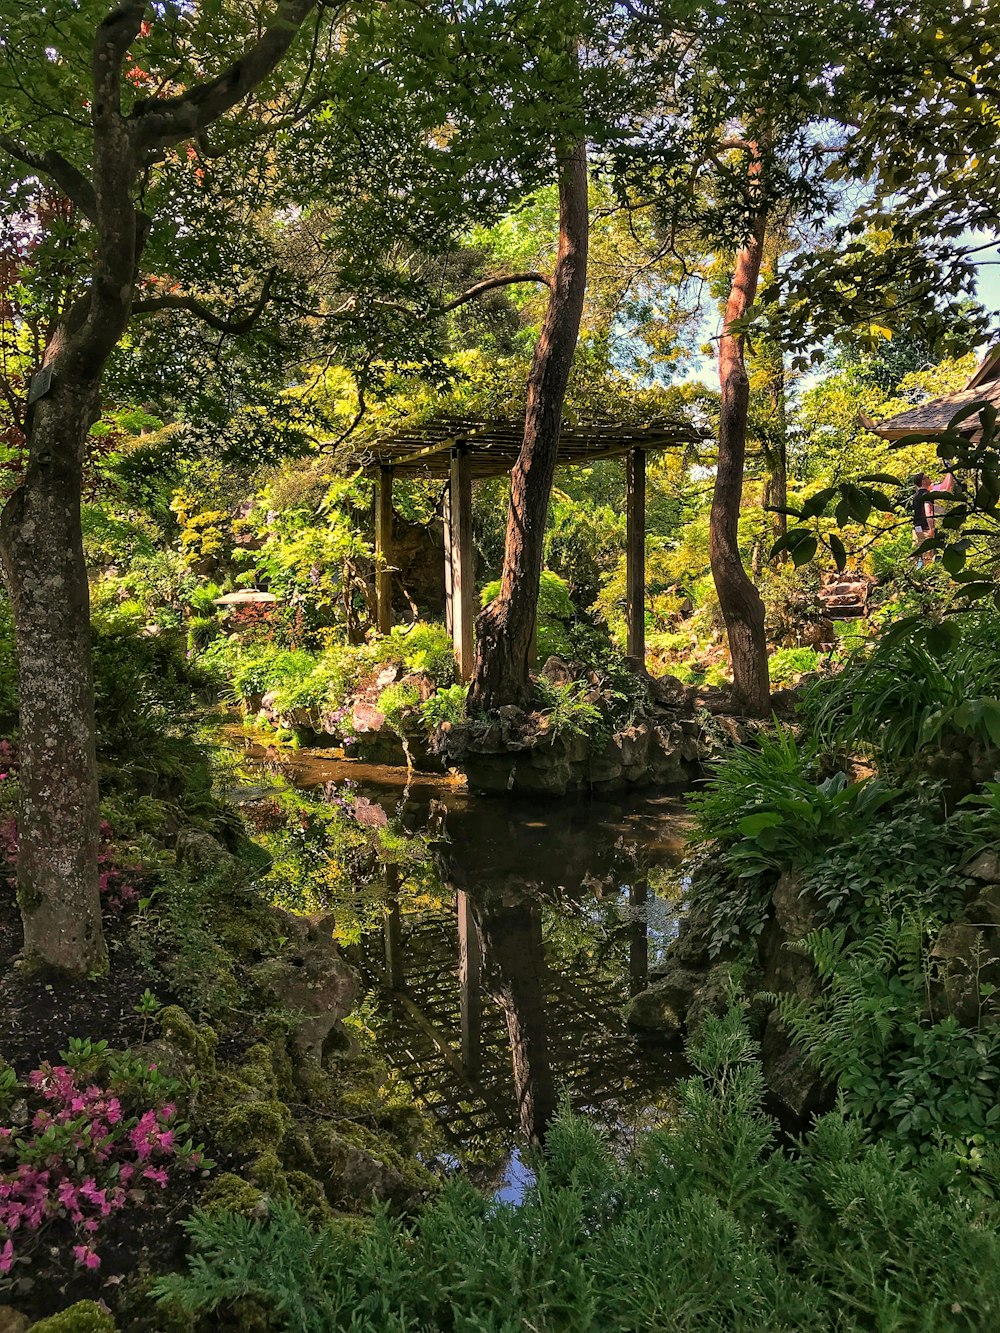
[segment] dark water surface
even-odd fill
[[[419,1101],[438,1119],[452,1156],[491,1179],[503,1197],[518,1197],[525,1172],[518,1145],[536,1142],[560,1098],[593,1116],[626,1144],[638,1129],[664,1117],[680,1064],[657,1046],[645,1045],[625,1026],[622,1015],[630,995],[645,987],[676,927],[677,869],[688,819],[680,796],[652,791],[594,798],[477,797],[450,779],[346,761],[319,750],[277,754],[249,742],[247,755],[254,767],[278,767],[286,780],[323,800],[345,782],[412,832],[427,832],[432,838],[434,892],[414,901],[387,874],[381,922],[346,952],[363,979],[381,1053],[411,1085]]]

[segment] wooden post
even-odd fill
[[[389,910],[385,918],[383,929],[387,979],[391,990],[401,990],[405,984],[402,953],[402,939],[401,916],[399,901],[400,876],[398,868],[388,864],[385,868],[385,878],[387,902]]]
[[[627,529],[626,543],[627,603],[627,656],[638,659],[641,664],[645,664],[645,455],[642,449],[632,449],[626,457],[626,507]]]
[[[393,468],[384,465],[380,469],[377,489],[375,541],[377,566],[376,579],[377,631],[384,635],[390,632],[392,625],[392,578],[391,569],[392,547],[392,498]]]
[[[479,938],[468,894],[460,889],[457,895],[461,1038],[461,1057],[463,1066],[470,1077],[476,1077],[481,1069],[482,991],[482,959]]]
[[[445,615],[447,630],[450,636],[454,634],[453,617],[453,582],[452,559],[452,525],[451,486],[449,481],[444,490],[442,509],[444,564]]]
[[[452,632],[459,677],[464,682],[471,678],[474,646],[475,592],[473,557],[471,468],[467,451],[460,447],[452,450],[449,494],[450,510],[451,618]]]

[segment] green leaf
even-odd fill
[[[845,546],[841,539],[832,533],[828,538],[828,542],[829,548],[835,560],[838,571],[843,571],[847,563],[847,555]]]
[[[807,539],[796,544],[791,553],[794,566],[798,568],[810,562],[814,557],[818,548],[818,542],[815,536],[810,535]]]

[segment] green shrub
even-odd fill
[[[816,1000],[772,996],[791,1035],[821,1073],[836,1080],[845,1110],[859,1117],[880,1140],[894,1146],[903,1160],[945,1153],[952,1175],[962,1169],[984,1190],[1000,1188],[1000,1028],[995,1023],[964,1027],[954,1015],[935,1016],[928,1000],[932,990],[926,921],[910,913],[872,924],[865,935],[851,940],[843,929],[813,931],[799,946],[813,961],[824,984]],[[984,1001],[992,988],[984,986]]]
[[[940,632],[937,639],[892,633],[877,643],[867,658],[856,657],[838,674],[811,687],[804,711],[820,741],[833,747],[845,745],[859,746],[889,766],[905,765],[923,748],[945,746],[959,736],[973,736],[1000,746],[1000,657],[995,648],[1000,627],[995,617],[985,617],[960,631],[955,621],[934,628]]]
[[[380,693],[377,702],[377,709],[384,714],[387,725],[401,737],[404,733],[404,720],[407,714],[411,714],[417,710],[421,702],[419,688],[411,681],[403,680],[389,686]]]
[[[779,649],[769,657],[769,674],[772,685],[780,686],[793,684],[802,675],[817,670],[821,660],[820,655],[813,649],[800,647]]]
[[[396,626],[382,645],[389,648],[389,659],[396,655],[410,671],[427,673],[439,686],[449,686],[455,682],[455,652],[452,637],[444,626],[423,622],[416,622],[409,627]]]
[[[1000,1314],[1000,1210],[990,1197],[960,1197],[947,1187],[954,1171],[946,1154],[932,1149],[918,1161],[905,1164],[887,1144],[871,1145],[860,1123],[836,1112],[820,1121],[791,1156],[774,1147],[772,1126],[761,1110],[763,1083],[741,1016],[733,1011],[721,1019],[709,1017],[689,1053],[697,1075],[680,1086],[676,1112],[663,1128],[643,1135],[634,1154],[621,1161],[589,1123],[562,1111],[552,1127],[536,1175],[517,1205],[496,1201],[458,1177],[406,1222],[379,1209],[366,1230],[335,1224],[315,1229],[288,1203],[275,1203],[268,1219],[198,1213],[186,1224],[193,1246],[187,1272],[159,1279],[156,1293],[169,1307],[191,1318],[227,1308],[257,1306],[274,1329],[290,1333],[408,1333],[418,1329],[459,1329],[487,1333],[532,1329],[555,1333],[633,1333],[646,1329],[695,1333],[966,1333],[996,1327]]]
[[[440,688],[420,706],[420,714],[425,726],[430,730],[434,730],[444,722],[459,723],[464,716],[468,686],[457,684],[444,688]]]
[[[535,684],[542,704],[541,713],[554,735],[569,734],[587,735],[604,720],[601,710],[587,697],[592,687],[585,681],[571,681],[564,684],[553,684],[539,676]]]
[[[825,847],[862,827],[897,794],[878,780],[850,783],[842,771],[818,782],[809,777],[813,759],[800,749],[792,732],[779,726],[772,735],[761,735],[757,748],[738,747],[715,765],[712,786],[690,798],[695,814],[695,834],[700,840],[717,839],[723,844],[725,862],[741,876],[752,876],[768,870],[792,869],[808,865]]]

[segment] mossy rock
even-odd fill
[[[204,1072],[215,1068],[215,1052],[218,1040],[217,1035],[210,1026],[196,1024],[180,1006],[171,1005],[164,1008],[159,1015],[159,1025],[163,1038],[191,1060],[196,1069]]]
[[[292,1124],[292,1113],[286,1105],[276,1098],[258,1100],[235,1106],[224,1116],[218,1131],[220,1143],[229,1151],[245,1153],[258,1153],[280,1145]]]
[[[260,1218],[266,1216],[268,1211],[268,1195],[252,1183],[228,1171],[216,1178],[201,1197],[199,1204],[207,1212],[228,1212],[251,1218]]]
[[[118,1327],[112,1315],[95,1302],[87,1300],[78,1302],[59,1313],[45,1318],[31,1326],[32,1333],[117,1333]]]

